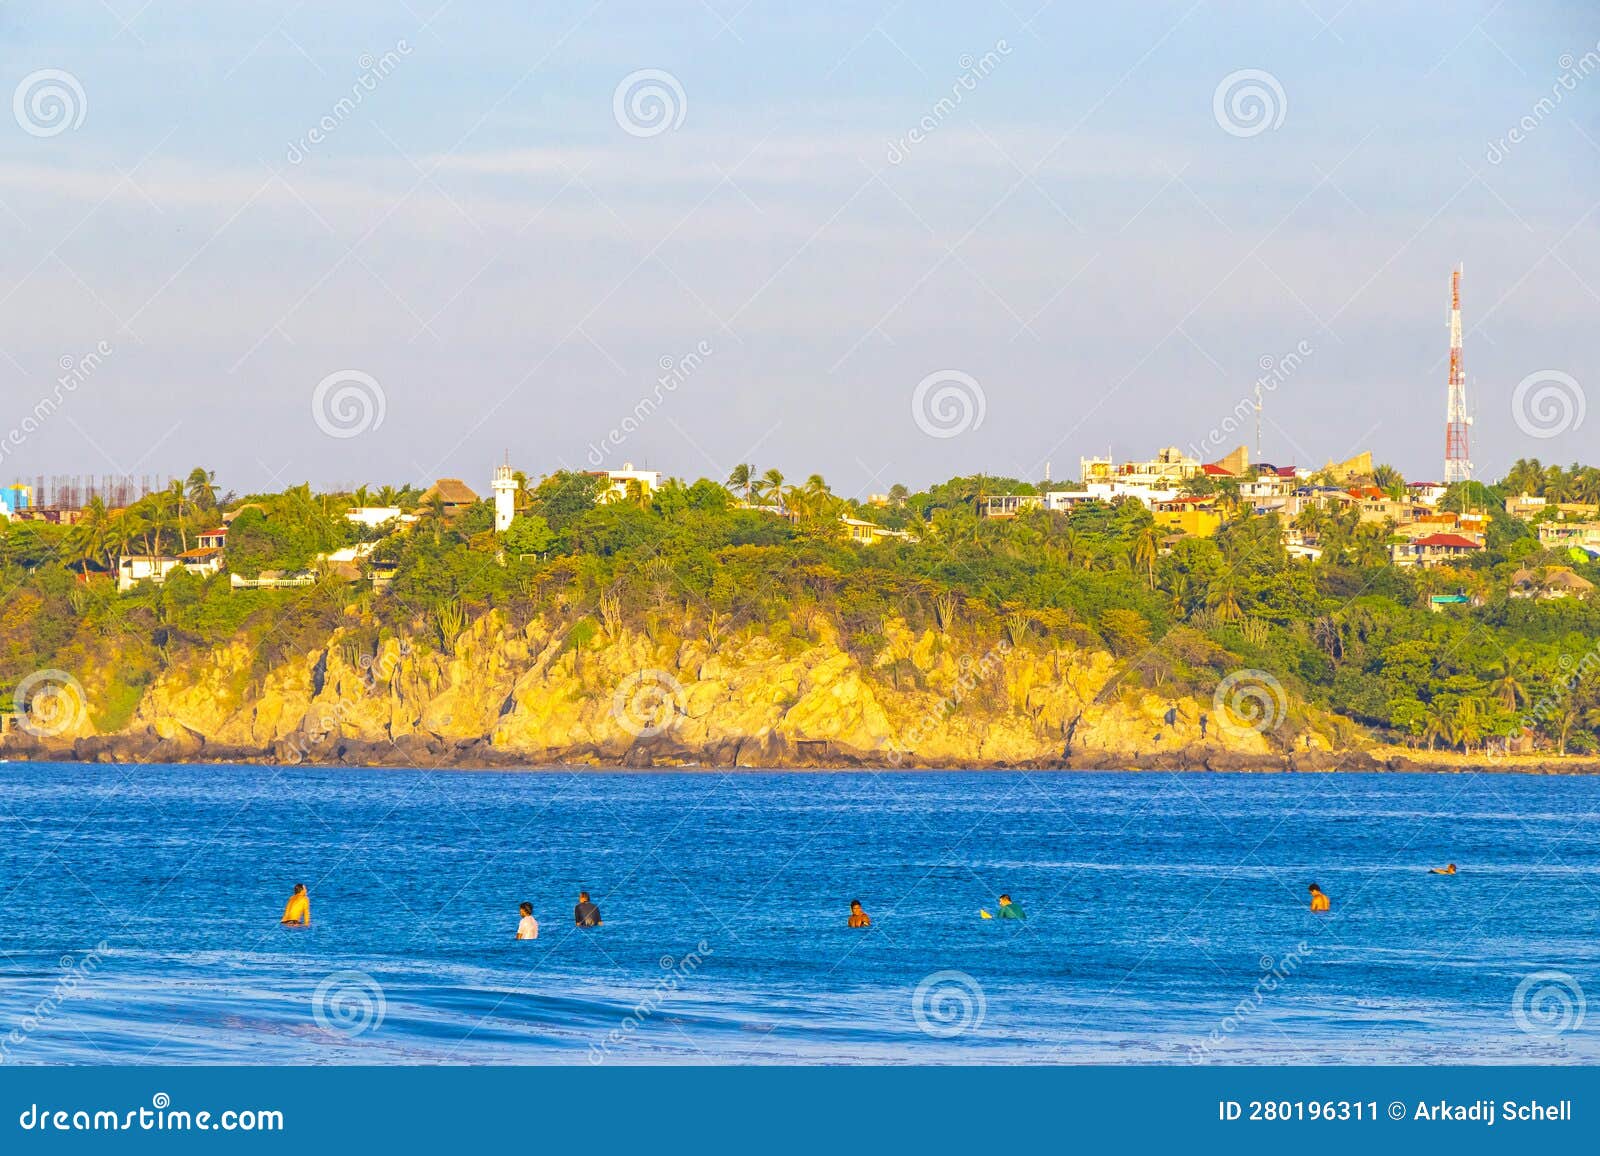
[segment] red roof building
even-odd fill
[[[1412,545],[1461,550],[1476,550],[1483,549],[1483,545],[1461,535],[1446,533],[1438,533],[1415,540]]]
[[[1458,534],[1446,533],[1436,533],[1407,542],[1397,544],[1392,547],[1392,558],[1396,566],[1435,566],[1468,557],[1484,549],[1483,544]]]

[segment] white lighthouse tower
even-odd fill
[[[510,526],[515,515],[515,501],[518,485],[511,467],[508,462],[495,467],[492,485],[495,510],[495,532],[504,533]]]

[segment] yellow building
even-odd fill
[[[1213,504],[1203,499],[1179,499],[1174,501],[1157,503],[1153,510],[1153,517],[1157,526],[1170,533],[1179,533],[1186,536],[1206,538],[1214,535],[1223,524],[1224,520]]]
[[[885,540],[897,540],[908,541],[913,539],[913,535],[906,531],[887,528],[868,521],[847,516],[841,516],[839,520],[844,527],[848,539],[863,545],[872,545]]]

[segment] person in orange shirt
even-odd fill
[[[1316,883],[1310,883],[1309,888],[1311,897],[1309,909],[1313,912],[1328,912],[1331,908],[1331,903],[1329,898]]]
[[[305,883],[297,883],[291,896],[286,905],[281,921],[283,925],[309,926],[310,917],[309,897]]]
[[[850,913],[847,925],[851,928],[867,928],[871,926],[870,916],[865,912],[859,900],[852,900],[850,906]]]

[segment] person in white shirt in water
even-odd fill
[[[515,939],[520,940],[532,940],[538,938],[538,924],[534,917],[531,903],[522,902],[519,909],[521,916],[517,929]]]

